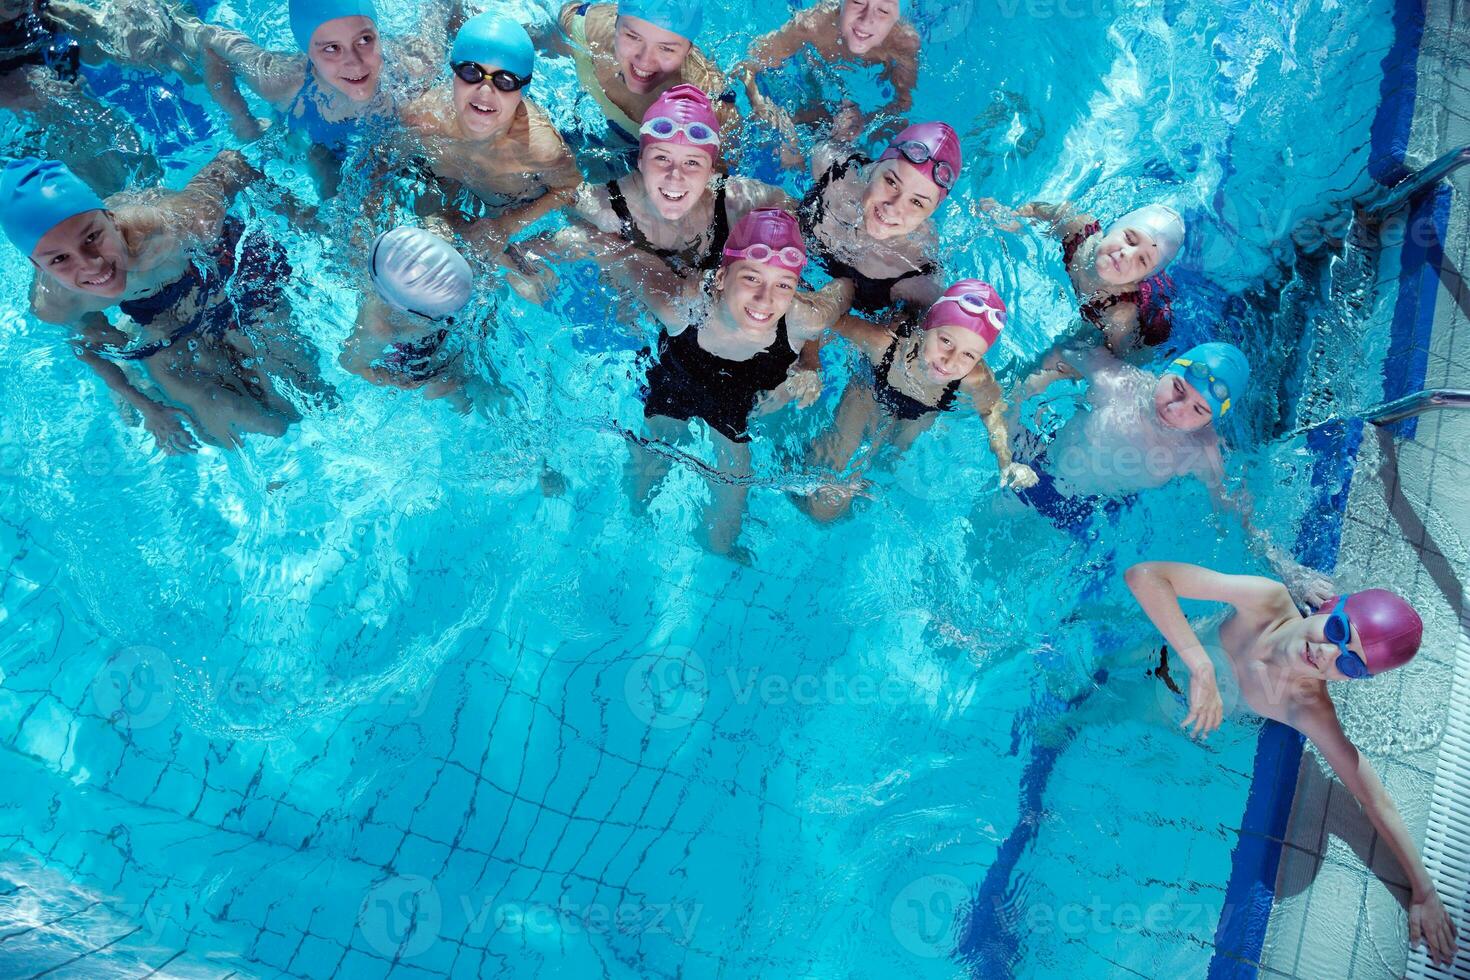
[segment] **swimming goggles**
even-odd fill
[[[777,264],[791,271],[799,273],[807,263],[807,256],[801,249],[794,246],[787,246],[777,250],[764,243],[757,242],[743,249],[723,248],[723,256],[733,259]]]
[[[1231,392],[1229,386],[1222,380],[1215,377],[1204,362],[1180,358],[1173,362],[1174,366],[1184,369],[1183,376],[1194,386],[1202,391],[1207,390],[1220,405],[1219,413],[1222,417],[1231,408]]]
[[[451,66],[453,72],[460,80],[472,85],[479,85],[488,77],[497,90],[508,93],[520,90],[530,83],[533,77],[529,74],[523,77],[503,69],[488,71],[482,66],[473,62],[462,62]]]
[[[669,117],[659,116],[645,121],[639,131],[641,135],[645,135],[657,140],[667,140],[681,133],[691,144],[719,146],[720,142],[719,133],[707,124],[697,121],[682,123]]]
[[[950,296],[942,296],[932,304],[931,309],[945,303],[955,303],[968,314],[984,317],[991,328],[998,333],[1004,328],[1007,317],[1006,311],[992,304],[987,296],[980,293],[973,292]]]
[[[932,162],[932,178],[939,187],[947,192],[953,189],[956,176],[955,170],[949,163],[935,158],[935,151],[927,144],[918,140],[905,140],[892,144],[890,148],[896,151],[912,164],[921,165]]]
[[[1324,628],[1324,635],[1327,640],[1336,644],[1341,651],[1336,660],[1336,666],[1340,672],[1350,679],[1359,679],[1370,675],[1366,664],[1359,655],[1349,650],[1347,646],[1351,635],[1351,623],[1344,606],[1348,597],[1340,598],[1329,615]]]

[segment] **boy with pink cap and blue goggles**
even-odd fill
[[[957,184],[964,159],[957,133],[944,122],[909,125],[874,162],[860,153],[830,143],[819,147],[813,154],[814,185],[801,203],[800,216],[815,259],[832,278],[851,280],[854,290],[853,309],[872,315],[902,300],[929,306],[943,290],[939,277],[938,240],[930,219]]]
[[[1005,327],[1009,315],[1005,304],[991,285],[977,279],[959,279],[925,312],[919,332],[909,331],[902,316],[879,325],[847,314],[836,323],[836,331],[859,348],[873,367],[872,386],[856,381],[848,386],[836,415],[837,425],[813,447],[820,464],[848,474],[861,446],[868,445],[864,460],[874,458],[880,445],[892,441],[904,448],[942,412],[950,411],[959,392],[967,393],[983,420],[1004,486],[1021,490],[1033,486],[1038,478],[1029,466],[1012,461],[1004,395],[984,358]],[[824,522],[845,515],[851,506],[855,481],[850,478],[845,484],[823,488],[797,502],[811,516]]]
[[[1137,602],[1188,670],[1188,713],[1181,725],[1202,738],[1220,726],[1230,708],[1243,708],[1292,728],[1306,737],[1356,800],[1405,873],[1410,887],[1408,910],[1410,943],[1424,941],[1435,962],[1450,962],[1457,948],[1456,930],[1403,820],[1372,764],[1345,734],[1330,694],[1330,683],[1374,677],[1412,662],[1420,647],[1424,628],[1419,613],[1401,596],[1380,588],[1331,597],[1311,614],[1303,614],[1282,582],[1252,575],[1227,574],[1194,564],[1150,560],[1130,567],[1124,577]],[[1185,599],[1227,604],[1231,611],[1222,623],[1215,616],[1199,633],[1180,605]],[[1226,705],[1221,689],[1239,693],[1239,704]]]

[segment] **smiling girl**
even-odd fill
[[[854,310],[872,314],[903,300],[929,307],[943,290],[937,258],[937,236],[931,217],[959,180],[963,157],[956,132],[945,123],[928,123],[907,127],[876,161],[836,144],[824,144],[813,153],[812,171],[817,181],[800,206],[803,229],[812,245],[813,256],[834,279],[848,279],[854,286]]]
[[[1037,483],[1037,476],[1027,465],[1012,462],[1009,435],[1005,421],[1006,403],[984,356],[997,339],[1007,320],[1007,307],[990,285],[976,279],[962,279],[953,284],[925,315],[919,332],[903,332],[900,319],[884,327],[847,315],[837,322],[835,330],[858,347],[873,367],[872,384],[850,383],[837,409],[832,430],[814,448],[818,463],[851,477],[852,461],[864,444],[868,447],[859,468],[864,468],[889,443],[902,452],[944,412],[951,410],[958,394],[965,393],[982,416],[1004,485],[1024,489]],[[853,478],[838,486],[825,488],[797,501],[815,520],[834,520],[848,512],[859,479]]]

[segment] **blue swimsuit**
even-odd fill
[[[345,159],[347,144],[356,134],[361,120],[356,117],[335,121],[328,121],[322,116],[317,97],[321,92],[310,65],[307,65],[305,82],[285,112],[285,124],[289,132],[302,132],[315,144],[327,148],[338,161]]]

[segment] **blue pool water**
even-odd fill
[[[300,328],[315,339],[344,404],[315,409],[283,439],[180,459],[154,458],[52,329],[23,314],[27,268],[11,250],[0,254],[0,748],[7,799],[0,823],[0,973],[132,976],[162,965],[175,976],[1200,976],[1212,956],[1258,728],[1233,721],[1202,747],[1157,722],[1182,714],[1164,689],[1145,713],[1095,674],[1109,653],[1153,641],[1116,573],[1143,556],[1249,568],[1239,528],[1212,520],[1202,487],[1171,485],[1081,534],[1064,534],[999,489],[978,418],[946,415],[906,456],[874,471],[874,498],[851,522],[815,529],[779,492],[811,480],[800,450],[828,420],[850,365],[834,355],[822,404],[766,423],[746,534],[752,569],[708,556],[690,543],[702,482],[679,465],[644,520],[622,500],[623,428],[637,422],[635,352],[650,335],[647,317],[618,324],[594,275],[569,269],[550,313],[499,289],[481,307],[488,334],[476,354],[518,397],[485,418],[363,384],[334,367],[357,287],[335,242],[291,233],[247,194],[236,210],[279,231],[307,279],[292,284]],[[1382,319],[1347,296],[1300,298],[1294,230],[1330,219],[1364,176],[1393,5],[1118,3],[919,6],[929,45],[913,118],[949,118],[962,133],[973,179],[958,201],[1074,198],[1105,217],[1155,195],[1178,203],[1196,229],[1174,276],[1185,293],[1178,342],[1218,336],[1244,345],[1262,380],[1247,419],[1231,428],[1230,474],[1254,491],[1261,519],[1285,543],[1311,533],[1321,467],[1301,429],[1378,400],[1385,338],[1361,327]],[[940,224],[951,271],[992,280],[1016,312],[997,365],[1036,354],[1072,308],[1055,245],[1034,233],[1002,234],[949,204]],[[705,47],[724,65],[788,14],[785,5],[714,3]],[[537,92],[568,129],[589,111],[565,62],[538,68]],[[201,144],[159,129],[156,143],[179,181],[227,140],[219,122]],[[211,15],[284,44],[283,14],[267,3],[220,3]]]

